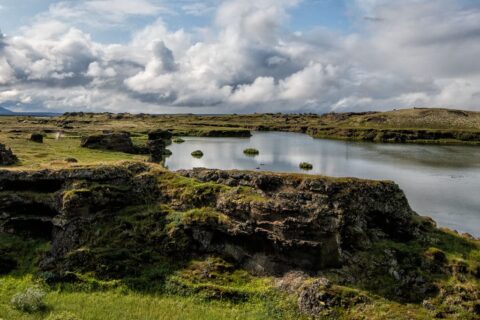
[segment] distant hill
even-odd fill
[[[15,113],[5,108],[1,107],[0,108],[0,115],[14,115]]]
[[[61,114],[59,113],[45,112],[34,112],[36,111],[28,112],[15,112],[8,109],[0,106],[0,116],[25,116],[44,117],[48,117],[57,116]]]

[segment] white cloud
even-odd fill
[[[193,3],[186,4],[181,7],[181,8],[186,14],[194,16],[203,16],[209,14],[215,10],[215,6],[214,5],[203,2],[195,2]]]
[[[480,66],[477,62],[480,51],[480,6],[464,7],[452,0],[425,1],[421,0],[390,1],[352,0],[358,10],[358,32],[343,34],[321,27],[302,33],[293,33],[287,29],[290,9],[300,3],[295,0],[224,0],[216,9],[211,25],[200,31],[170,30],[161,18],[144,28],[134,32],[130,42],[123,44],[104,44],[93,41],[77,22],[80,18],[97,19],[105,17],[101,23],[122,23],[132,15],[158,16],[164,9],[158,2],[121,0],[113,5],[112,0],[89,0],[73,6],[64,1],[51,7],[50,11],[12,37],[0,36],[0,102],[13,100],[30,101],[54,109],[164,112],[181,110],[205,112],[266,111],[312,111],[386,109],[413,106],[444,106],[479,110],[480,104]],[[184,3],[184,10],[203,9],[193,2]],[[367,14],[373,19],[363,20]]]

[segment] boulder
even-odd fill
[[[148,140],[146,148],[150,154],[149,161],[155,163],[161,163],[165,160],[165,156],[169,154],[169,151],[165,149],[167,145],[171,144],[172,133],[169,131],[159,129],[148,132]]]
[[[94,149],[98,149],[109,150],[127,153],[134,154],[139,153],[139,149],[134,146],[129,133],[105,133],[98,135],[93,135],[82,138],[81,143],[81,147]]]
[[[15,164],[18,160],[18,159],[13,153],[10,148],[7,149],[6,145],[0,144],[0,165],[4,165],[3,166],[7,165],[11,165]]]
[[[172,138],[172,134],[170,131],[159,129],[151,131],[148,134],[148,140],[169,140]]]
[[[166,143],[162,140],[149,140],[147,143],[147,147],[148,151],[150,154],[149,161],[155,163],[160,163],[164,160],[164,156],[166,148]]]
[[[30,137],[30,141],[38,143],[43,143],[43,138],[44,138],[42,134],[36,133],[32,133]]]

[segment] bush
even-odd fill
[[[20,311],[31,313],[38,312],[43,310],[47,307],[44,302],[44,298],[46,294],[45,291],[40,288],[36,287],[31,287],[22,292],[16,294],[12,297],[11,302],[12,306],[16,309]]]
[[[181,138],[177,138],[173,139],[173,142],[178,144],[186,142],[185,141],[185,140]]]
[[[52,313],[44,320],[81,320],[75,314],[68,312],[61,312],[57,313]]]
[[[203,157],[204,154],[203,153],[201,150],[197,150],[193,152],[192,151],[191,155],[196,158],[200,158]]]
[[[299,167],[304,170],[311,170],[313,169],[313,165],[309,163],[305,162],[301,162],[303,163],[300,163]]]
[[[252,148],[248,148],[244,150],[244,152],[243,150],[244,154],[252,156],[250,155],[257,155],[259,154],[259,150]]]

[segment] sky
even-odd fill
[[[343,112],[416,107],[445,107],[480,111],[480,1],[476,0],[134,0],[0,0],[0,106],[17,111],[89,111],[167,113]]]

